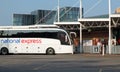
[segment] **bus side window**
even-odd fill
[[[7,37],[8,35],[8,31],[6,30],[2,31],[4,30],[0,31],[0,37]]]
[[[3,36],[4,31],[0,31],[0,37],[4,37]]]

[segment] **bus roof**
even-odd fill
[[[45,28],[59,28],[59,26],[55,25],[31,25],[27,26],[0,26],[0,29],[32,29]]]
[[[0,30],[56,30],[66,32],[64,29],[59,28],[59,26],[53,25],[31,25],[29,26],[0,26]]]

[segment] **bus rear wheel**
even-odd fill
[[[2,48],[1,51],[2,56],[3,55],[7,55],[8,53],[8,49],[6,48]]]
[[[55,53],[54,49],[53,48],[49,48],[46,50],[46,54],[49,55],[54,55]]]

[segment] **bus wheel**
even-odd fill
[[[46,54],[49,55],[54,55],[55,53],[54,49],[53,48],[49,48],[46,50]]]
[[[8,53],[8,49],[6,48],[2,48],[1,51],[2,56],[3,55],[7,55]]]

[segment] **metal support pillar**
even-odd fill
[[[108,0],[109,4],[109,41],[107,42],[109,42],[108,46],[109,44],[108,48],[109,46],[109,54],[111,54],[111,16],[110,18],[111,12],[111,0]]]
[[[83,47],[82,40],[82,24],[80,22],[80,53],[84,52],[83,51]]]
[[[80,53],[84,52],[83,51],[83,47],[82,40],[82,24],[80,22]],[[82,0],[80,0],[80,13],[79,16],[80,14],[80,19],[82,19]]]

